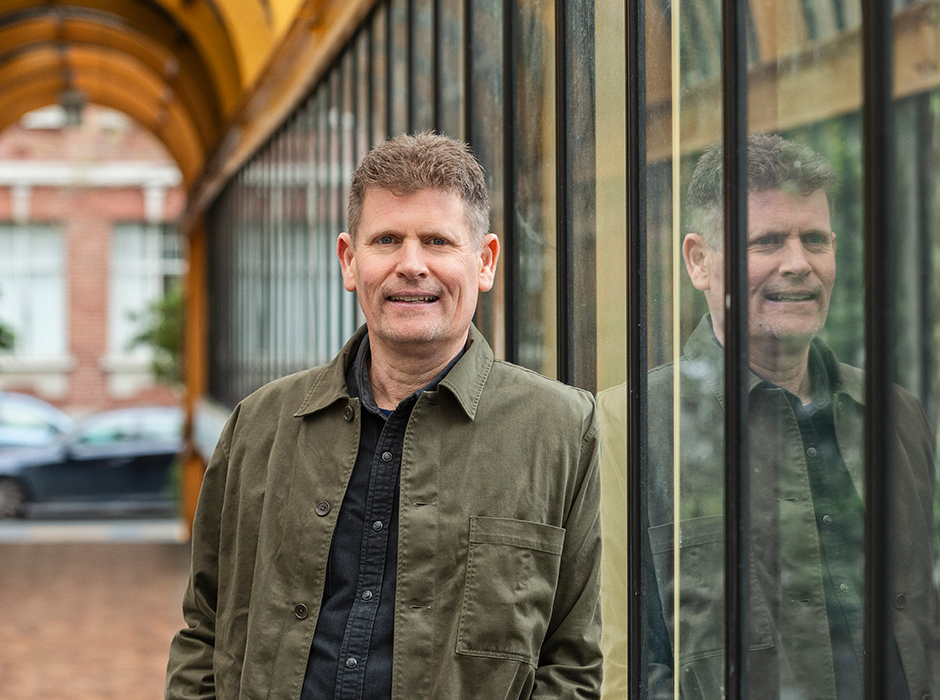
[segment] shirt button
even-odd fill
[[[354,417],[355,413],[354,409],[350,406],[346,406],[344,413],[344,417],[346,421],[352,421]]]
[[[844,583],[840,584],[840,590],[843,592],[848,592],[849,588],[848,584]]]
[[[363,592],[362,597],[364,600],[371,600],[373,597],[373,593],[369,590],[367,590]]]
[[[382,460],[386,462],[390,462],[391,461],[393,456],[391,452],[387,451],[385,451],[381,456]]]
[[[318,503],[315,509],[316,514],[321,517],[327,515],[330,511],[330,505],[327,501],[323,501]]]
[[[373,530],[377,532],[381,531],[383,528],[383,523],[380,521],[375,521],[372,525]]]
[[[823,522],[827,525],[831,525],[833,521],[833,520],[831,516],[827,514],[823,516]]]
[[[294,611],[295,616],[299,619],[304,619],[307,617],[308,611],[307,607],[303,604],[299,604],[295,606]]]
[[[345,663],[346,667],[351,669],[355,668],[358,664],[357,660],[351,657],[347,659]]]
[[[904,609],[906,602],[906,597],[902,594],[896,595],[895,603],[895,607],[899,610]]]
[[[817,451],[815,447],[812,447],[808,448],[807,453],[810,457],[814,457],[817,455]]]

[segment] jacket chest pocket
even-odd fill
[[[715,659],[720,662],[724,649],[724,520],[722,516],[708,516],[684,520],[680,524],[680,571],[679,609],[680,666],[704,659]],[[673,603],[673,566],[674,560],[673,523],[650,527],[649,536],[662,606],[671,639],[675,634],[672,617]],[[768,649],[774,646],[772,626],[769,610],[756,577],[753,562],[750,565],[750,651]]]
[[[551,615],[565,533],[565,529],[543,524],[511,519],[472,516],[471,521],[466,581],[457,637],[457,653],[466,655],[510,659],[536,665]]]

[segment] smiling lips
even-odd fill
[[[773,302],[797,302],[810,301],[815,299],[817,295],[815,292],[794,291],[790,292],[775,292],[766,294],[765,298]]]
[[[439,297],[434,295],[421,295],[399,294],[397,295],[391,295],[387,296],[387,299],[392,302],[416,304],[431,303],[437,301]]]

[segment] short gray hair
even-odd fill
[[[821,156],[806,146],[787,140],[777,134],[750,134],[747,140],[748,158],[748,193],[754,193],[778,189],[807,196],[819,190],[824,190],[831,207],[835,174],[830,164]],[[722,142],[718,141],[707,147],[695,166],[687,192],[688,232],[701,234],[709,246],[718,250],[722,243],[723,191],[723,153]]]
[[[483,169],[466,143],[432,132],[424,132],[414,135],[399,135],[377,146],[364,157],[354,173],[348,199],[348,225],[350,235],[355,245],[366,194],[370,188],[384,189],[399,195],[408,195],[427,188],[457,195],[463,200],[472,242],[478,247],[489,228],[489,202]]]

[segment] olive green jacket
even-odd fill
[[[784,698],[787,688],[806,700],[834,699],[835,686],[817,525],[799,428],[781,388],[770,388],[752,373],[749,384],[750,548],[750,698]],[[679,665],[683,699],[721,699],[723,668],[723,414],[724,408],[723,355],[706,316],[689,339],[679,365],[680,415],[680,556]],[[912,394],[896,389],[894,554],[896,569],[893,585],[896,639],[911,698],[936,697],[940,652],[937,587],[932,582],[936,553],[937,531],[933,516],[934,474],[934,442],[924,412]],[[649,376],[649,536],[663,610],[674,650],[673,608],[674,502],[673,439],[673,364],[652,370]],[[841,454],[860,495],[864,493],[863,458],[864,375],[860,370],[836,362],[829,347],[813,341],[837,375],[832,396],[836,437]]]
[[[391,699],[597,698],[601,679],[599,584],[600,541],[597,419],[591,395],[495,359],[481,333],[471,327],[468,349],[435,391],[421,393],[406,429],[401,466],[398,555]],[[183,604],[187,628],[178,633],[171,644],[165,698],[299,699],[321,600],[333,531],[357,453],[361,411],[359,401],[348,396],[344,374],[364,333],[363,327],[330,364],[274,381],[240,403],[226,425],[206,473],[194,524],[191,576]]]

